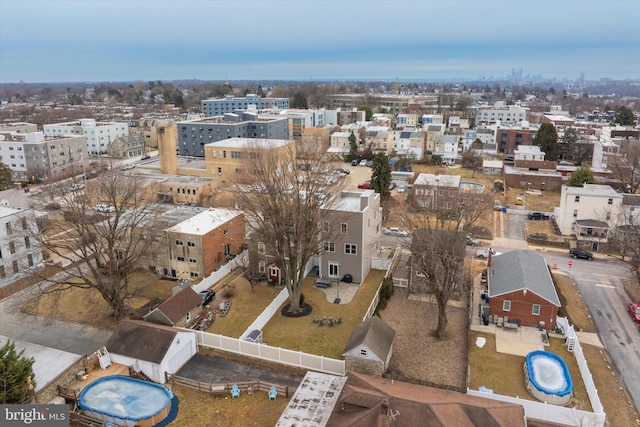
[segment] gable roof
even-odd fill
[[[378,424],[382,413],[393,412],[397,417],[395,422],[399,425],[456,426],[483,426],[512,427],[525,425],[524,408],[520,405],[483,398],[446,390],[350,372],[348,372],[346,383],[335,406],[327,426],[339,426],[366,427]]]
[[[516,250],[492,257],[488,273],[488,282],[489,298],[525,289],[532,292],[560,308],[560,301],[555,289],[546,261],[542,256],[527,250]]]
[[[189,286],[182,289],[159,305],[154,311],[159,311],[174,324],[187,314],[190,311],[202,303],[202,300],[199,294],[190,286]]]
[[[166,354],[179,330],[167,326],[159,325],[141,321],[131,320],[123,320],[118,325],[106,345],[107,349],[112,353],[157,364],[161,362]]]
[[[377,356],[382,360],[385,360],[391,348],[395,334],[395,331],[380,318],[375,315],[356,326],[347,343],[343,352],[343,356],[360,345],[365,345]]]

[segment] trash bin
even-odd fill
[[[502,210],[503,213],[506,213],[507,211],[507,207],[503,207]]]

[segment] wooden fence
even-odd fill
[[[194,389],[199,391],[217,395],[224,394],[229,394],[233,385],[236,384],[241,391],[250,394],[256,391],[264,391],[268,392],[272,386],[276,388],[278,394],[289,398],[289,387],[286,385],[275,384],[257,380],[243,382],[225,383],[210,383],[193,380],[177,376],[174,374],[165,373],[166,383],[173,385],[179,385]]]

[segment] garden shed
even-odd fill
[[[377,315],[372,317],[361,323],[354,329],[348,341],[343,354],[345,356],[346,370],[365,374],[369,375],[382,376],[388,367],[392,354],[392,348],[395,331],[380,318]]]

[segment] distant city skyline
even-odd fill
[[[535,0],[493,1],[458,0],[446,1],[425,0],[405,1],[354,0],[242,1],[156,1],[0,0],[0,83],[27,82],[135,81],[195,79],[205,80],[423,80],[501,78],[511,74],[512,69],[523,69],[523,75],[539,75],[549,78],[577,80],[583,72],[586,80],[607,79],[640,79],[640,0],[551,1]]]

